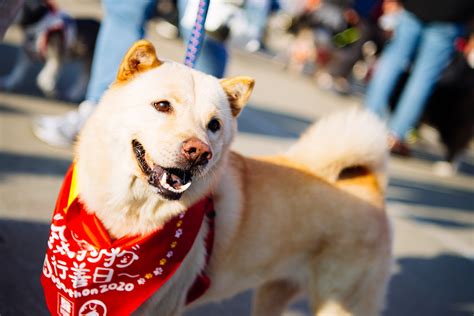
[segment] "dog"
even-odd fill
[[[304,294],[308,297],[313,315],[377,315],[382,308],[391,265],[391,231],[385,208],[387,142],[384,124],[370,113],[354,110],[327,118],[314,125],[284,154],[250,159],[229,149],[236,131],[236,118],[243,109],[253,90],[254,80],[248,77],[218,79],[171,61],[159,60],[150,41],[141,40],[131,47],[119,68],[117,77],[80,133],[75,150],[75,180],[65,181],[66,195],[60,196],[53,222],[43,273],[45,293],[53,289],[64,291],[65,300],[84,299],[84,303],[76,303],[76,309],[107,311],[115,316],[112,304],[124,304],[116,313],[127,315],[133,311],[140,315],[181,315],[186,309],[230,297],[247,289],[256,288],[253,315],[280,315],[295,295]],[[81,240],[78,253],[67,250],[73,243],[58,243],[67,233],[61,223],[67,209],[60,203],[70,201],[73,190],[76,194],[67,214],[85,212],[71,218],[72,223],[82,216],[95,225],[100,222],[107,240],[130,245],[130,238],[146,238],[158,230],[172,229],[171,241],[161,260],[142,260],[146,255],[137,244],[125,251],[121,248],[96,249]],[[144,290],[173,264],[182,240],[188,230],[193,230],[194,240],[180,263],[173,266],[160,288],[135,297],[131,293]],[[63,251],[63,260],[78,259],[69,270],[74,288],[68,289],[66,273],[55,272],[53,263]],[[141,262],[144,272],[124,272],[125,282],[115,282],[108,278],[126,265],[134,266],[135,262]],[[201,204],[216,212],[195,222],[185,218]],[[196,280],[203,277],[209,281],[205,285],[206,291],[190,299]],[[92,275],[94,267],[85,265],[104,259],[100,275]],[[50,309],[57,310],[55,300],[61,296],[49,294]],[[97,280],[99,288],[84,288]],[[73,233],[73,240],[82,239],[82,233]],[[129,306],[141,299],[135,310]],[[77,205],[83,205],[84,211],[77,211]],[[86,224],[79,221],[78,231]],[[92,297],[95,292],[105,298]],[[156,242],[151,248],[162,247]],[[92,257],[85,259],[88,250]]]
[[[73,101],[78,101],[82,99],[85,93],[90,74],[94,49],[100,25],[96,19],[80,18],[75,19],[46,1],[34,0],[28,0],[24,5],[17,19],[18,24],[24,35],[24,39],[20,53],[13,69],[10,73],[0,79],[0,89],[10,91],[16,88],[24,80],[28,70],[34,61],[42,61],[44,65],[36,78],[36,82],[41,91],[48,97],[58,97]],[[57,87],[58,80],[61,69],[67,60],[78,60],[81,64],[81,70],[76,80],[65,93],[59,93]]]

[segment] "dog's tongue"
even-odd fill
[[[179,189],[184,185],[186,184],[186,179],[179,177],[179,176],[172,173],[169,173],[168,177],[167,178],[167,183],[175,189]]]

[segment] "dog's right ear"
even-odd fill
[[[158,58],[154,47],[149,41],[145,40],[140,40],[133,45],[128,51],[122,61],[119,68],[117,75],[116,82],[125,82],[133,78],[138,74],[160,66],[162,63]]]

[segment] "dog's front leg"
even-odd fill
[[[199,233],[191,249],[179,268],[171,278],[137,310],[136,315],[152,315],[181,316],[184,312],[187,294],[199,274],[203,271],[205,264],[206,249],[205,244],[205,237],[209,229],[208,225],[202,225]]]
[[[160,293],[156,293],[136,311],[133,315],[136,316],[157,316],[161,315],[174,316],[181,316],[183,312],[185,303],[185,297],[181,294],[187,292],[186,290],[180,289],[177,291],[172,290],[173,286],[165,285],[161,290],[160,288]]]
[[[288,303],[299,291],[299,287],[295,283],[284,280],[278,281],[271,281],[264,284],[257,289],[254,295],[252,312],[252,316],[272,316],[281,315],[284,311]]]
[[[164,310],[160,309],[158,312],[156,309],[148,309],[146,310],[140,309],[131,315],[135,316],[159,316],[163,315],[170,316],[182,316],[183,312],[183,309],[178,307],[173,307],[169,306],[172,307],[168,310]]]
[[[31,64],[31,60],[23,49],[21,49],[16,62],[13,69],[9,74],[5,76],[0,78],[0,89],[9,91],[15,89],[24,78]]]

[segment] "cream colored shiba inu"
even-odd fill
[[[354,110],[327,118],[310,128],[288,152],[278,156],[259,158],[248,158],[229,150],[236,128],[236,119],[250,96],[254,83],[250,77],[240,77],[220,80],[177,63],[159,60],[150,42],[140,40],[129,50],[120,67],[116,81],[104,95],[97,109],[81,132],[76,149],[76,159],[79,199],[101,221],[111,238],[147,234],[154,231],[204,197],[212,196],[216,214],[213,251],[207,264],[205,240],[209,227],[206,220],[179,270],[136,312],[153,315],[180,315],[187,308],[232,296],[246,289],[256,288],[253,315],[280,315],[293,297],[299,294],[307,295],[314,315],[377,315],[382,309],[391,261],[391,241],[389,223],[384,209],[386,146],[386,133],[382,123],[369,113]],[[195,303],[185,306],[186,294],[196,278],[203,270],[211,280],[210,288]]]

